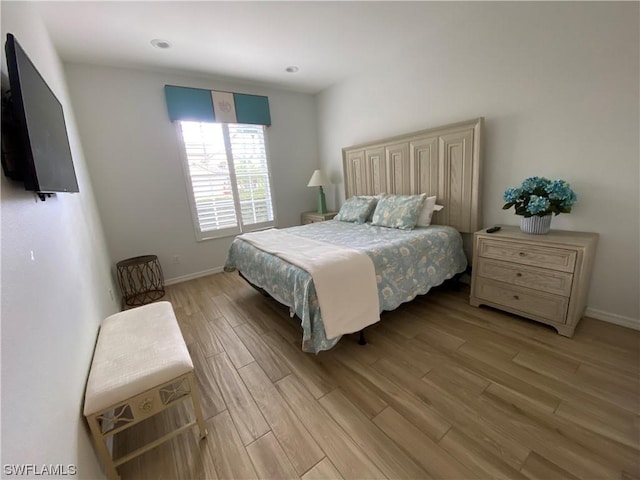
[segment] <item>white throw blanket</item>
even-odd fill
[[[257,248],[274,255],[305,270],[312,276],[316,290],[326,336],[331,339],[343,334],[356,332],[380,320],[378,293],[374,266],[371,260],[366,254],[354,249],[330,244],[295,235],[276,229],[248,233],[238,236]]]

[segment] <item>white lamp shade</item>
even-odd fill
[[[328,185],[331,183],[330,182],[323,172],[320,170],[315,170],[307,186],[310,187],[314,187],[319,186]]]

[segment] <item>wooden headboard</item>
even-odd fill
[[[452,226],[462,233],[472,233],[482,228],[481,208],[480,204],[482,137],[483,118],[475,119],[349,147],[343,148],[343,166],[346,198],[356,195],[372,195],[380,193],[399,194],[416,194],[425,193],[429,196],[437,195],[437,203],[446,207],[439,212],[434,212],[433,223]]]

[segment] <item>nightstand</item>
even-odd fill
[[[301,222],[303,225],[313,223],[320,222],[333,219],[337,214],[339,212],[329,212],[321,214],[316,211],[312,211],[310,212],[305,212],[301,214]]]
[[[522,233],[518,227],[503,226],[500,231],[490,234],[483,230],[474,233],[473,264],[470,304],[474,306],[487,305],[553,326],[560,335],[571,337],[585,310],[598,237],[597,233],[552,230],[546,235],[534,235]]]

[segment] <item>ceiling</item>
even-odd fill
[[[398,52],[425,47],[428,36],[453,22],[463,3],[399,2],[271,2],[219,2],[149,1],[135,2],[91,1],[87,2],[42,2],[37,4],[55,46],[64,61],[179,72],[238,79],[308,93],[316,93],[342,80],[371,68],[384,68],[384,62],[393,58]],[[169,49],[162,50],[151,46],[151,39],[164,39],[172,45]],[[284,70],[293,65],[299,67],[298,73],[288,73]],[[467,3],[465,13],[470,14]]]

